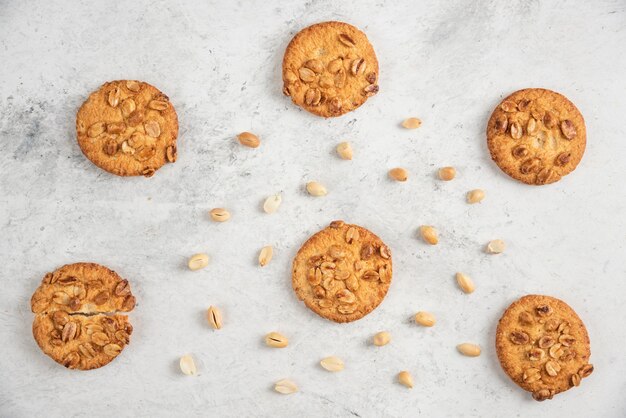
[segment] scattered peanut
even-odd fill
[[[266,335],[265,340],[266,345],[267,345],[274,348],[283,348],[287,347],[288,343],[288,338],[277,332],[270,332],[270,333]]]
[[[407,118],[402,122],[402,126],[407,129],[415,129],[420,127],[422,123],[423,122],[419,119],[414,117],[410,118]]]
[[[260,145],[260,141],[258,137],[255,135],[249,132],[241,132],[237,137],[240,143],[245,146],[248,147],[252,148],[256,148]]]
[[[208,309],[207,314],[207,319],[209,323],[213,329],[221,329],[222,327],[222,315],[220,309],[216,307],[212,306],[211,305]]]
[[[263,208],[265,212],[269,214],[273,213],[277,211],[282,202],[282,197],[280,193],[267,197],[263,205]]]
[[[271,260],[273,256],[273,246],[269,245],[262,248],[259,254],[258,260],[261,267],[263,267],[268,264]]]
[[[298,391],[298,388],[296,384],[292,381],[288,379],[283,379],[275,383],[274,388],[275,391],[282,394],[290,394],[294,393]]]
[[[438,175],[440,179],[445,181],[449,181],[455,178],[456,174],[456,171],[454,167],[443,167],[438,170]]]
[[[481,202],[484,199],[485,195],[484,191],[480,189],[475,189],[468,192],[466,197],[467,201],[467,203],[472,204]]]
[[[436,320],[435,316],[428,312],[422,311],[416,313],[415,318],[415,322],[420,325],[427,327],[431,327],[435,325],[436,321]]]
[[[181,357],[179,362],[179,366],[183,374],[190,376],[194,376],[197,375],[197,370],[194,359],[191,355],[188,354]]]
[[[390,178],[396,181],[403,182],[407,180],[409,174],[407,170],[403,168],[399,167],[390,170],[388,174]]]
[[[223,208],[213,208],[209,213],[212,219],[213,220],[217,222],[225,222],[229,220],[231,216],[228,210],[227,210]]]
[[[391,337],[389,333],[385,331],[381,331],[374,335],[373,340],[373,344],[377,346],[383,346],[389,343],[391,339]]]
[[[207,266],[209,262],[209,258],[207,254],[203,253],[197,253],[199,254],[195,254],[189,259],[188,264],[189,269],[193,271],[199,270]]]
[[[320,196],[324,196],[327,194],[327,190],[325,186],[322,185],[322,184],[315,181],[311,181],[306,184],[306,189],[307,191],[310,195],[319,197]]]
[[[337,372],[343,370],[345,366],[343,361],[339,358],[335,356],[331,356],[325,358],[320,361],[320,365],[325,369],[328,371],[333,372]]]
[[[398,375],[398,379],[399,383],[400,383],[408,388],[413,388],[414,384],[412,375],[407,371],[401,371]]]
[[[470,277],[462,273],[458,272],[456,274],[456,280],[459,287],[462,291],[468,294],[474,292],[475,288],[475,287],[474,283]]]
[[[486,249],[487,253],[492,254],[498,254],[502,253],[505,249],[505,242],[499,239],[495,239],[497,240],[493,240],[488,243]]]
[[[353,156],[353,151],[350,143],[348,142],[341,142],[341,143],[337,145],[336,150],[340,158],[344,159],[345,160],[352,160]]]
[[[436,245],[438,242],[438,232],[435,228],[431,226],[423,225],[424,226],[420,226],[419,231],[422,238],[425,242],[431,245]]]
[[[466,356],[472,357],[476,357],[480,355],[481,353],[481,349],[478,345],[470,343],[464,343],[457,345],[457,350],[462,354]]]

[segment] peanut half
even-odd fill
[[[388,172],[390,178],[396,181],[403,182],[405,182],[408,178],[409,174],[407,170],[401,167],[397,167],[392,169]]]
[[[189,376],[193,376],[197,375],[197,370],[194,359],[191,355],[188,354],[181,357],[179,362],[179,366],[181,370],[182,373]]]
[[[188,262],[188,266],[190,270],[195,271],[199,270],[206,267],[209,263],[209,258],[207,254],[203,253],[199,253],[192,256],[191,256]]]
[[[478,345],[470,343],[464,343],[457,345],[457,350],[462,354],[466,356],[472,357],[476,357],[480,355],[481,353],[481,349]]]
[[[408,388],[413,388],[414,384],[412,375],[407,371],[401,371],[398,375],[398,379],[399,383],[400,383]]]
[[[431,226],[424,225],[419,227],[419,232],[423,240],[427,243],[431,245],[436,245],[438,242],[438,232],[435,228]]]
[[[390,342],[391,338],[390,333],[386,332],[385,330],[374,335],[373,340],[373,344],[377,346],[382,346],[386,345]]]
[[[271,260],[273,256],[273,246],[269,245],[262,248],[259,254],[258,261],[259,261],[259,265],[262,267],[266,266]]]
[[[435,325],[436,321],[436,319],[434,315],[428,312],[422,311],[415,313],[415,322],[420,325],[427,327],[431,327]]]
[[[265,336],[265,342],[267,346],[275,348],[283,348],[287,347],[288,343],[288,338],[277,332],[271,332]]]
[[[449,181],[455,178],[456,174],[456,171],[454,167],[448,166],[450,167],[443,167],[438,170],[438,176],[441,180],[445,181]]]
[[[211,217],[211,219],[217,222],[225,222],[229,220],[231,216],[228,210],[227,210],[223,208],[213,208],[209,213]]]
[[[351,144],[348,142],[341,142],[341,143],[337,145],[336,150],[339,157],[345,160],[352,160],[353,156],[353,152]]]
[[[468,192],[466,197],[467,201],[467,203],[472,204],[481,202],[484,198],[485,197],[485,193],[483,190],[479,189],[475,189]]]
[[[472,279],[468,276],[460,272],[456,272],[456,280],[459,287],[462,291],[468,294],[472,293],[475,289],[475,285]]]
[[[282,197],[280,193],[274,195],[272,195],[266,198],[263,205],[263,209],[266,213],[271,214],[277,211],[280,206],[282,202]]]
[[[288,379],[283,379],[275,383],[274,388],[275,391],[282,394],[290,394],[294,393],[298,391],[298,388],[296,384],[292,381]]]
[[[320,365],[325,369],[328,371],[333,372],[337,372],[343,370],[345,367],[344,362],[339,358],[335,356],[331,356],[325,358],[320,361]]]
[[[240,143],[245,146],[248,147],[253,148],[257,148],[260,144],[260,139],[255,135],[249,132],[241,132],[237,137]]]
[[[311,181],[306,184],[306,189],[307,191],[310,195],[318,197],[327,195],[327,190],[325,186],[324,186],[320,183],[315,181]]]
[[[406,119],[402,122],[402,126],[407,129],[415,129],[420,127],[422,123],[422,121],[418,118],[412,117]]]
[[[210,306],[207,311],[207,320],[210,325],[213,329],[221,329],[222,327],[222,315],[220,309],[214,306]]]
[[[497,240],[493,240],[488,243],[486,249],[487,253],[492,254],[499,254],[503,252],[504,252],[506,246],[505,245],[504,241],[500,239],[495,239]]]

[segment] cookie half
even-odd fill
[[[590,341],[584,324],[573,309],[561,300],[549,296],[535,295],[526,295],[508,307],[499,321],[496,333],[496,350],[501,365],[506,374],[518,385],[525,390],[531,392],[534,399],[540,401],[551,399],[554,395],[580,385],[582,379],[589,376],[593,371],[593,365],[589,364],[590,350]]]
[[[40,285],[31,297],[31,309],[33,313],[47,313],[61,310],[72,314],[79,313],[86,314],[116,312],[129,312],[134,308],[136,300],[131,291],[130,284],[111,269],[94,263],[76,263],[63,266],[55,271],[45,275]]]
[[[342,221],[334,221],[329,226],[309,238],[298,252],[293,262],[292,277],[292,284],[298,299],[303,301],[310,310],[327,319],[337,322],[349,322],[357,320],[374,310],[382,301],[386,295],[392,279],[392,261],[390,249],[375,234],[360,226],[347,224]]]
[[[155,87],[147,83],[134,80],[119,80],[105,83],[84,102],[77,114],[76,127],[78,143],[84,155],[96,165],[110,173],[122,176],[151,176],[166,163],[176,162],[177,152],[178,121],[176,112],[168,97]]]
[[[561,94],[545,89],[531,88],[517,91],[503,100],[492,113],[487,125],[487,141],[492,159],[503,171],[513,178],[527,184],[540,185],[556,182],[574,170],[582,158],[586,145],[586,129],[583,117],[574,104]]]
[[[43,352],[58,363],[70,369],[88,370],[102,367],[115,359],[129,342],[133,329],[126,315],[111,315],[97,314],[92,316],[78,315],[71,315],[64,311],[56,311],[52,313],[38,314],[33,322],[33,334],[36,341]]]
[[[379,88],[378,83],[379,72],[377,58],[372,46],[364,33],[350,24],[334,21],[313,24],[297,33],[287,47],[283,60],[283,93],[291,98],[295,104],[316,115],[326,117],[340,116],[359,107],[370,97],[378,93]]]
[[[133,329],[126,315],[119,313],[132,311],[136,301],[128,282],[113,271],[103,266],[93,263],[76,263],[64,266],[51,273],[45,275],[40,285],[31,298],[31,310],[36,314],[33,324],[33,335],[37,343],[44,353],[60,364],[72,369],[88,370],[104,366],[117,357],[129,342]]]

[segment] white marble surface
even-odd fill
[[[625,1],[361,1],[255,2],[233,1],[0,1],[0,139],[3,151],[0,167],[1,282],[0,301],[0,417],[200,416],[262,417],[551,416],[622,417],[626,414],[625,298],[626,294],[625,81],[626,9]],[[83,260],[101,262],[131,280],[139,302],[131,317],[136,330],[130,345],[111,366],[85,373],[65,370],[42,354],[31,337],[29,299],[44,273],[63,264]],[[102,81],[132,77],[153,83],[169,95],[180,115],[179,162],[161,169],[153,178],[118,178],[100,170],[84,158],[75,141],[74,120],[77,107]],[[296,301],[290,286],[290,263],[300,244],[312,233],[338,217],[366,226],[381,236],[394,251],[394,280],[386,300],[376,311],[356,323],[340,325],[320,319]],[[505,377],[496,360],[493,344],[496,321],[510,301],[529,292],[563,297],[587,323],[596,371],[581,387],[539,404]],[[546,87],[565,93],[583,111],[588,127],[588,149],[577,171],[556,184],[539,188],[513,182],[490,161],[483,135],[487,117],[503,95],[528,86]],[[381,93],[355,112],[325,121],[297,109],[281,94],[280,65],[284,48],[295,32],[311,23],[331,19],[346,20],[365,30],[375,47],[381,66]],[[177,357],[190,351],[201,361],[201,375],[192,379],[177,372]],[[442,231],[441,245],[428,248],[414,236],[419,224],[434,224]],[[282,351],[265,348],[261,337],[274,329],[290,336],[291,345]],[[216,333],[205,324],[204,311],[211,303],[223,308],[225,327]],[[264,142],[257,151],[240,147],[232,137],[243,129],[258,133]],[[187,256],[202,250],[212,254],[212,264],[202,272],[185,269]],[[474,277],[478,291],[467,297],[455,287],[453,276],[459,269]],[[421,329],[408,320],[416,310],[431,310],[440,320],[433,329]],[[331,353],[343,358],[348,366],[343,373],[328,374],[316,362]],[[288,377],[298,382],[301,392],[283,397],[270,390],[274,381]],[[285,201],[277,214],[267,215],[259,209],[265,196],[281,191]],[[460,356],[454,347],[465,340],[482,344],[483,356],[473,359]],[[326,198],[310,198],[302,188],[312,178],[325,183],[330,192]],[[487,256],[480,250],[492,238],[503,238],[509,247],[503,256]],[[393,166],[407,166],[412,175],[406,184],[390,183],[385,174]],[[226,224],[211,223],[206,210],[218,206],[230,208],[234,217]],[[341,162],[332,150],[342,140],[354,142],[355,159]],[[458,167],[458,179],[443,185],[433,173],[444,164]],[[390,330],[394,342],[380,350],[367,344],[373,333]],[[469,206],[463,201],[466,190],[480,187],[488,194],[482,205]],[[255,265],[259,248],[273,244],[276,256],[263,270]],[[417,385],[410,391],[394,382],[396,373],[404,369],[412,371]],[[398,126],[403,118],[415,115],[425,121],[418,131],[405,131]]]

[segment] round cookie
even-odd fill
[[[293,262],[292,275],[292,284],[298,299],[303,301],[310,310],[327,319],[340,323],[358,320],[372,311],[382,302],[388,290],[392,277],[392,265],[391,252],[381,239],[368,230],[359,226],[347,224],[342,221],[334,221],[329,226],[309,238],[299,250]]]
[[[149,177],[166,163],[176,162],[177,154],[176,142],[178,133],[178,122],[177,115],[167,96],[150,84],[133,80],[120,80],[105,83],[86,100],[77,113],[76,126],[78,143],[85,156],[99,167],[113,174],[121,176],[135,176],[142,175]]]
[[[498,323],[496,334],[496,350],[501,365],[506,374],[518,385],[525,390],[531,392],[534,399],[540,401],[551,399],[554,395],[580,385],[581,380],[592,373],[594,367],[588,362],[590,355],[590,344],[587,331],[582,321],[571,307],[561,300],[552,297],[539,295],[528,295],[509,305]]]
[[[283,60],[283,93],[291,98],[295,104],[316,115],[326,117],[340,116],[359,107],[370,97],[378,93],[378,62],[373,48],[364,33],[355,27],[344,22],[330,21],[315,24],[304,29],[294,36],[287,48]]]
[[[118,313],[131,311],[134,307],[136,300],[131,291],[129,283],[112,270],[94,263],[77,263],[64,266],[51,273],[45,275],[40,285],[31,298],[31,310],[36,314],[32,329],[35,340],[44,353],[60,364],[73,369],[88,370],[104,366],[117,357],[129,342],[132,328],[127,316]]]
[[[556,182],[575,169],[582,158],[586,145],[586,129],[583,117],[574,104],[561,94],[545,89],[531,88],[516,91],[501,102],[492,113],[487,126],[487,142],[492,159],[501,169],[511,177],[527,184],[540,185]]]

